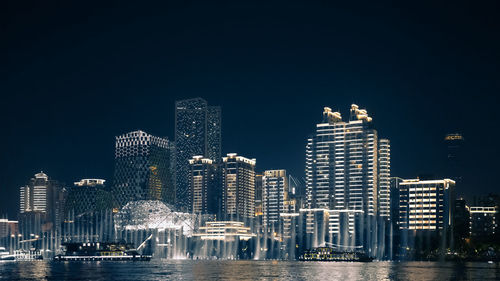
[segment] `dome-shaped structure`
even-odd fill
[[[188,213],[174,212],[171,207],[160,201],[148,200],[140,200],[127,203],[115,216],[115,227],[119,230],[146,230],[146,229],[163,231],[167,229],[172,230],[182,230],[183,234],[191,237],[196,219],[196,216]]]

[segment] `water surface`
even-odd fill
[[[149,262],[50,262],[46,261],[28,262],[0,262],[0,280],[147,280],[308,280],[410,280],[500,280],[500,264],[476,263],[467,263],[407,262],[340,263],[332,262],[266,261],[204,261],[182,260],[157,260]]]

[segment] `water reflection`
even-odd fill
[[[500,279],[500,264],[474,263],[459,264],[455,263],[413,262],[333,263],[323,262],[253,261],[249,260],[233,261],[223,261],[205,260],[201,261],[185,260],[158,260],[150,262],[136,262],[132,263],[122,262],[60,262],[56,263],[47,261],[31,262],[20,262],[0,263],[0,280],[94,280],[238,280],[338,280],[496,280]]]

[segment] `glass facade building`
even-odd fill
[[[105,180],[101,179],[83,179],[74,183],[73,187],[68,188],[65,211],[66,215],[71,212],[76,216],[78,216],[87,213],[104,211],[112,208],[113,207],[110,189],[105,186]]]
[[[116,137],[115,154],[115,161],[114,184],[112,190],[113,197],[115,201],[114,203],[121,207],[131,201],[142,200],[159,200],[169,204],[173,204],[176,198],[175,189],[172,178],[171,158],[171,151],[174,147],[167,138],[160,138],[139,130],[127,133]]]
[[[177,207],[183,209],[189,209],[191,194],[189,184],[189,161],[194,156],[203,156],[219,164],[221,157],[221,111],[220,107],[214,106],[208,106],[205,100],[201,98],[194,98],[185,100],[177,101],[175,107],[175,133],[176,155],[176,177],[175,181],[177,198],[176,203]]]

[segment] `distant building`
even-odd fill
[[[20,229],[25,231],[21,233],[39,233],[44,231],[59,230],[64,216],[64,207],[66,196],[66,190],[62,184],[54,180],[50,180],[46,173],[40,172],[35,175],[26,186],[20,187],[20,209],[19,211]]]
[[[471,237],[476,238],[486,238],[491,237],[497,233],[498,224],[497,221],[498,209],[495,205],[491,207],[469,207],[470,217],[470,233]]]
[[[83,179],[74,183],[73,187],[68,188],[67,195],[65,213],[67,214],[71,212],[76,216],[83,215],[81,214],[103,211],[109,209],[109,210],[113,208],[111,193],[109,188],[105,186],[105,180],[101,179]]]
[[[277,228],[280,218],[280,213],[285,213],[287,210],[284,202],[288,200],[288,180],[286,170],[266,170],[262,179],[262,199],[263,221],[263,225],[269,228],[273,227]]]
[[[120,135],[116,137],[115,153],[115,161],[114,184],[112,188],[112,194],[117,205],[121,207],[131,201],[140,200],[160,200],[165,203],[174,204],[176,199],[175,189],[172,178],[171,158],[172,143],[166,138],[162,138],[151,135],[143,131],[139,130]]]
[[[390,164],[390,144],[389,140],[385,139],[379,139],[378,148],[378,202],[379,216],[386,219],[390,219],[391,211],[391,204],[390,200],[391,184],[390,179],[391,173]]]
[[[262,224],[263,214],[263,201],[262,203],[263,195],[263,175],[258,173],[255,177],[255,217],[259,224]]]
[[[399,215],[400,229],[417,230],[438,230],[447,229],[452,228],[454,204],[455,204],[454,191],[455,182],[451,179],[433,180],[406,179],[399,183],[400,203],[400,213]]]
[[[219,190],[216,183],[216,167],[214,161],[207,158],[203,158],[203,156],[194,156],[189,162],[190,166],[189,181],[191,192],[190,207],[189,211],[192,213],[201,214],[216,214],[218,205]]]
[[[175,107],[175,133],[176,155],[176,177],[177,207],[184,209],[188,209],[190,200],[189,175],[189,161],[194,156],[200,155],[212,160],[216,163],[220,163],[221,155],[221,111],[220,107],[212,106],[208,106],[207,102],[201,98],[190,99],[177,101]]]
[[[446,174],[452,179],[453,179],[459,186],[463,179],[462,171],[463,173],[463,155],[464,137],[459,133],[451,133],[446,135],[444,139],[447,151],[447,161]]]
[[[223,157],[222,169],[223,187],[223,210],[226,217],[232,220],[237,219],[235,220],[250,218],[254,218],[255,214],[255,168],[256,160],[239,156],[235,153],[230,153],[225,157]]]
[[[7,236],[13,235],[17,235],[18,233],[18,221],[12,221],[5,218],[6,219],[0,219],[0,238],[9,237]]]
[[[463,198],[459,198],[455,200],[454,213],[453,215],[454,219],[453,226],[454,224],[454,233],[456,240],[460,240],[464,239],[468,237],[470,233],[470,217],[469,208],[466,204],[466,202]]]
[[[393,225],[399,225],[399,221],[400,197],[400,184],[403,180],[402,178],[396,177],[391,177],[390,180],[390,199],[391,221]]]
[[[198,237],[202,240],[218,240],[228,242],[233,241],[237,241],[241,240],[246,241],[256,236],[251,231],[250,227],[246,227],[243,222],[235,221],[213,221],[211,222],[206,222],[206,226],[199,227],[199,232],[194,234],[193,237]]]

